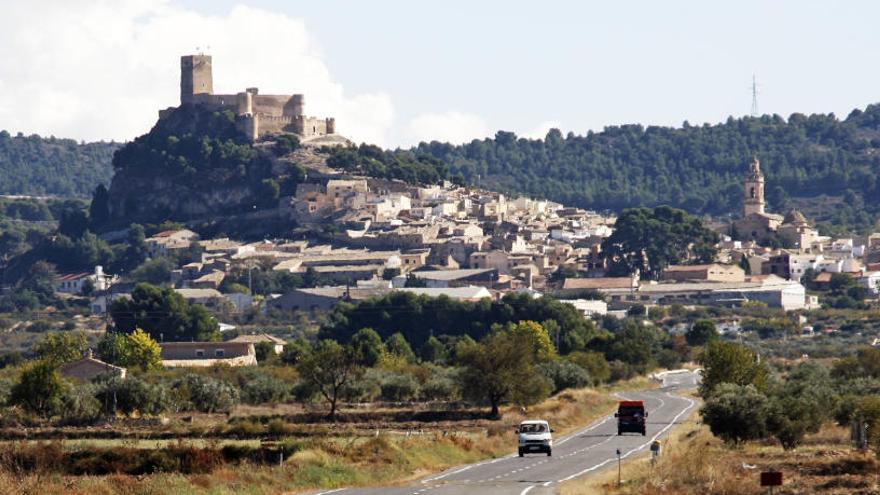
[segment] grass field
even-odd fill
[[[875,454],[854,451],[849,443],[849,431],[829,424],[818,433],[807,437],[803,445],[794,451],[786,452],[775,442],[762,442],[750,443],[735,449],[728,448],[710,433],[707,427],[695,422],[688,422],[676,429],[664,445],[664,454],[655,466],[651,466],[649,457],[643,456],[624,465],[622,474],[623,484],[617,487],[617,470],[606,471],[597,477],[572,481],[563,487],[562,495],[752,495],[767,494],[767,489],[759,486],[759,476],[761,471],[782,471],[785,484],[773,492],[778,495],[811,494],[831,495],[880,493],[880,465]],[[699,419],[696,413],[691,419]]]
[[[159,473],[140,475],[69,476],[46,470],[35,472],[20,472],[0,468],[0,487],[16,487],[9,493],[32,494],[56,493],[89,495],[136,494],[267,494],[293,493],[307,489],[397,484],[451,467],[508,454],[515,448],[515,436],[512,427],[524,418],[540,417],[549,420],[562,435],[611,412],[617,400],[612,394],[618,391],[652,387],[653,383],[646,379],[638,379],[618,386],[565,391],[524,412],[516,408],[507,408],[501,421],[473,423],[467,421],[460,430],[455,424],[446,424],[443,431],[427,429],[421,434],[413,430],[409,434],[390,423],[368,435],[363,429],[327,431],[326,425],[320,427],[324,433],[300,441],[305,446],[278,465],[226,464],[206,474]],[[63,441],[64,448],[73,451],[81,449],[111,449],[118,447],[160,448],[181,442],[196,447],[216,447],[224,445],[256,446],[260,440],[221,440],[187,439],[183,440],[85,439]]]

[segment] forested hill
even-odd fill
[[[25,136],[21,134],[13,136],[6,131],[0,131],[0,194],[15,195],[45,195],[67,197],[89,197],[100,182],[108,186],[113,173],[111,162],[114,151],[119,148],[120,144],[111,142],[79,143],[71,139],[45,138],[37,135]]]
[[[444,160],[451,174],[462,174],[467,182],[496,190],[542,196],[565,204],[588,208],[619,210],[626,207],[668,204],[691,212],[723,215],[740,212],[742,197],[741,181],[753,155],[757,155],[767,178],[767,195],[773,208],[780,211],[789,205],[789,197],[813,197],[824,194],[842,196],[849,190],[845,207],[851,207],[844,222],[854,225],[871,221],[865,210],[876,214],[880,208],[880,188],[877,175],[880,170],[880,105],[871,105],[865,111],[855,110],[843,121],[832,115],[791,115],[787,120],[779,116],[729,118],[724,124],[675,128],[633,125],[607,127],[601,132],[578,136],[551,130],[543,140],[522,139],[509,132],[498,132],[493,139],[478,140],[459,146],[436,142],[420,144],[414,151]]]

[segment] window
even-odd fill
[[[195,352],[195,356],[198,358],[200,358],[204,357],[205,351],[202,349],[197,349]]]
[[[225,355],[225,350],[223,349],[215,349],[215,357],[224,357]]]

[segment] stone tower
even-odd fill
[[[765,214],[764,177],[760,169],[760,165],[757,157],[753,157],[750,168],[745,180],[744,216],[748,216],[754,213],[761,214]]]
[[[181,57],[181,77],[180,81],[181,89],[181,104],[190,103],[194,101],[194,95],[202,94],[213,95],[212,70],[212,57],[208,55],[199,54],[201,55],[187,55]]]

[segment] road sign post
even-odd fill
[[[783,476],[781,472],[760,472],[760,485],[768,487],[770,495],[773,495],[773,486],[781,486],[783,483]]]
[[[661,452],[661,446],[660,441],[656,440],[651,443],[650,448],[652,455],[651,463],[652,467],[656,464],[658,458]]]
[[[616,449],[616,453],[618,462],[618,486],[621,486],[621,451],[618,447],[618,449]]]

